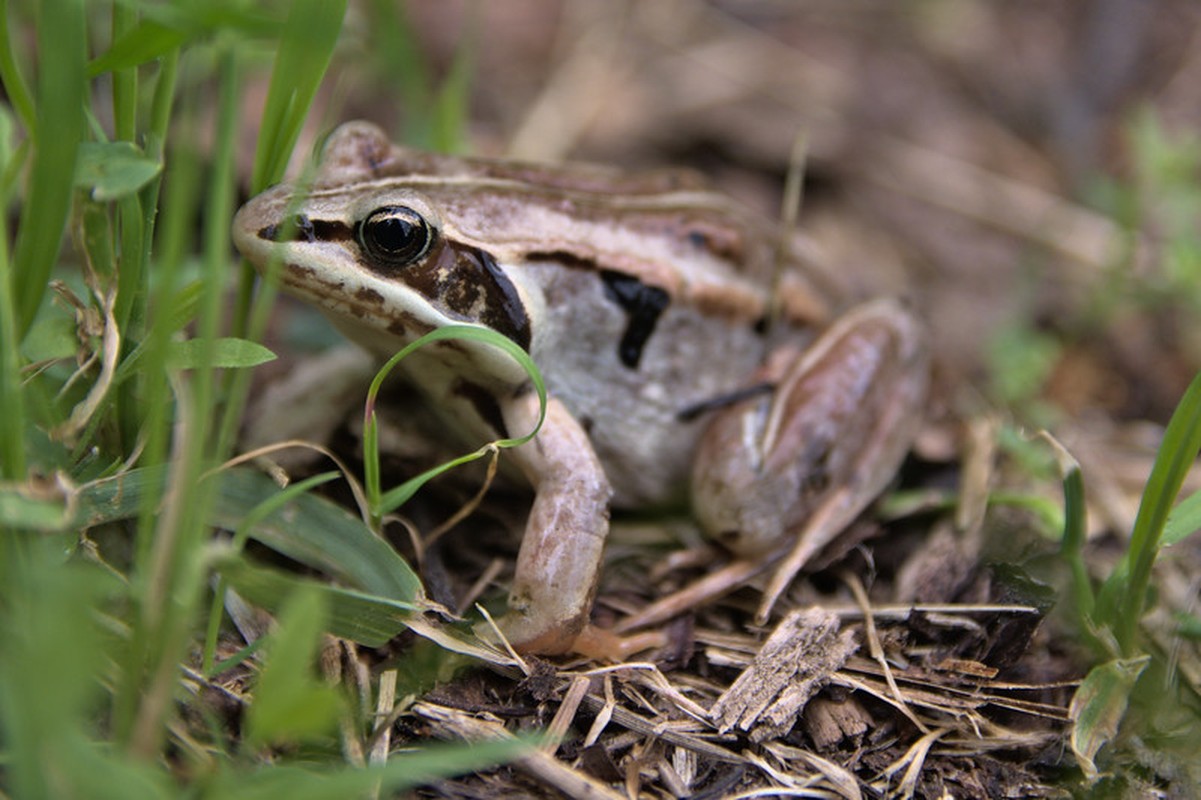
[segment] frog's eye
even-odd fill
[[[357,225],[357,239],[367,255],[381,266],[402,267],[416,262],[428,252],[435,239],[435,231],[425,218],[413,209],[406,206],[395,205],[376,208]]]

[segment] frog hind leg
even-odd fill
[[[758,379],[775,385],[772,394],[745,400],[718,413],[703,436],[695,463],[692,483],[694,512],[705,531],[744,559],[776,560],[785,552],[765,590],[757,618],[764,622],[779,595],[809,560],[840,533],[888,485],[910,447],[922,419],[929,374],[927,350],[920,323],[901,304],[891,300],[878,300],[852,308],[805,350],[781,350],[772,354]]]

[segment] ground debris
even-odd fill
[[[819,695],[807,705],[802,720],[805,731],[819,752],[825,752],[831,750],[843,742],[858,743],[874,724],[870,714],[856,698],[851,696],[841,699]]]
[[[817,608],[793,610],[784,618],[764,644],[752,663],[717,701],[709,713],[722,734],[736,728],[750,733],[752,741],[759,742],[781,735],[791,728],[809,700],[858,648],[850,631],[839,634],[838,616]]]

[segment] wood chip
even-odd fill
[[[752,741],[758,742],[787,733],[809,700],[858,648],[850,631],[839,634],[839,618],[817,607],[789,613],[763,645],[753,662],[715,703],[710,711],[710,716],[722,734],[734,728],[750,732]]]
[[[808,704],[802,723],[806,732],[818,751],[825,752],[832,750],[846,740],[857,743],[875,723],[869,713],[853,695],[841,701],[824,695],[815,698]]]

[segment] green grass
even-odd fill
[[[1075,635],[1087,648],[1094,663],[1073,700],[1070,745],[1092,791],[1120,793],[1134,774],[1155,772],[1146,755],[1153,752],[1164,768],[1200,781],[1194,746],[1201,734],[1201,701],[1178,675],[1177,654],[1163,649],[1163,637],[1182,639],[1198,624],[1195,610],[1177,610],[1177,626],[1154,638],[1143,627],[1159,602],[1152,573],[1165,548],[1201,530],[1201,492],[1178,501],[1182,487],[1201,450],[1201,373],[1187,387],[1167,425],[1143,493],[1127,546],[1112,571],[1095,584],[1084,561],[1085,495],[1080,466],[1061,450],[1066,517],[1060,554],[1069,576],[1064,590]],[[1201,274],[1201,253],[1194,219],[1201,200],[1194,177],[1201,166],[1201,148],[1195,138],[1169,138],[1150,112],[1138,113],[1129,127],[1135,175],[1129,186],[1109,185],[1106,201],[1115,215],[1127,218],[1133,228],[1157,230],[1163,237],[1163,257],[1152,274],[1135,277],[1118,265],[1083,312],[1088,319],[1078,321],[1083,329],[1096,329],[1131,303],[1148,314],[1196,316],[1198,278]]]
[[[520,446],[533,438],[541,427],[546,415],[547,395],[545,385],[531,357],[517,344],[496,332],[471,326],[452,325],[436,329],[407,345],[389,359],[381,368],[370,385],[365,406],[364,449],[366,495],[370,518],[375,526],[381,524],[382,518],[407,502],[430,480],[454,468],[495,454],[498,450]],[[446,339],[469,340],[488,344],[505,352],[526,370],[539,397],[540,409],[538,419],[534,429],[518,437],[501,439],[487,444],[475,451],[432,468],[386,492],[382,490],[377,418],[375,411],[376,399],[386,377],[402,360],[418,349],[430,343]]]
[[[367,767],[343,757],[345,739],[372,736],[371,710],[315,675],[314,656],[324,630],[369,645],[388,641],[425,602],[414,574],[364,521],[306,491],[333,473],[282,491],[256,470],[218,468],[231,456],[252,368],[273,356],[258,344],[275,294],[232,260],[228,226],[234,210],[242,93],[253,76],[271,70],[251,189],[278,181],[338,43],[345,3],[314,0],[256,6],[233,2],[172,4],[43,0],[0,5],[0,75],[10,104],[0,109],[0,190],[18,222],[0,234],[0,540],[0,792],[15,797],[344,797],[385,792],[503,760],[514,745],[431,749]],[[240,653],[217,653],[227,587],[279,614],[276,630]],[[205,703],[198,684],[235,665],[252,666],[254,692],[240,732],[228,730]],[[337,586],[257,565],[242,554],[250,538],[337,579]],[[465,96],[462,75],[429,102],[461,109]],[[403,19],[392,13],[388,24],[403,32]]]
[[[1139,625],[1153,603],[1152,569],[1164,546],[1196,531],[1196,494],[1177,507],[1175,503],[1184,480],[1201,450],[1201,374],[1190,385],[1167,427],[1144,491],[1128,547],[1115,567],[1098,588],[1093,586],[1082,556],[1085,521],[1084,489],[1079,465],[1064,455],[1065,528],[1061,553],[1071,572],[1071,605],[1076,615],[1077,635],[1090,646],[1097,661],[1073,699],[1071,712],[1074,723],[1070,743],[1087,780],[1099,778],[1096,760],[1101,748],[1121,734],[1124,745],[1136,738],[1148,739],[1170,719],[1176,731],[1160,743],[1165,755],[1183,746],[1180,755],[1192,751],[1201,726],[1197,703],[1171,677],[1170,654],[1162,652],[1145,637]],[[1131,702],[1136,704],[1133,722],[1121,727]],[[1145,682],[1159,685],[1155,690],[1139,684],[1146,674]]]

